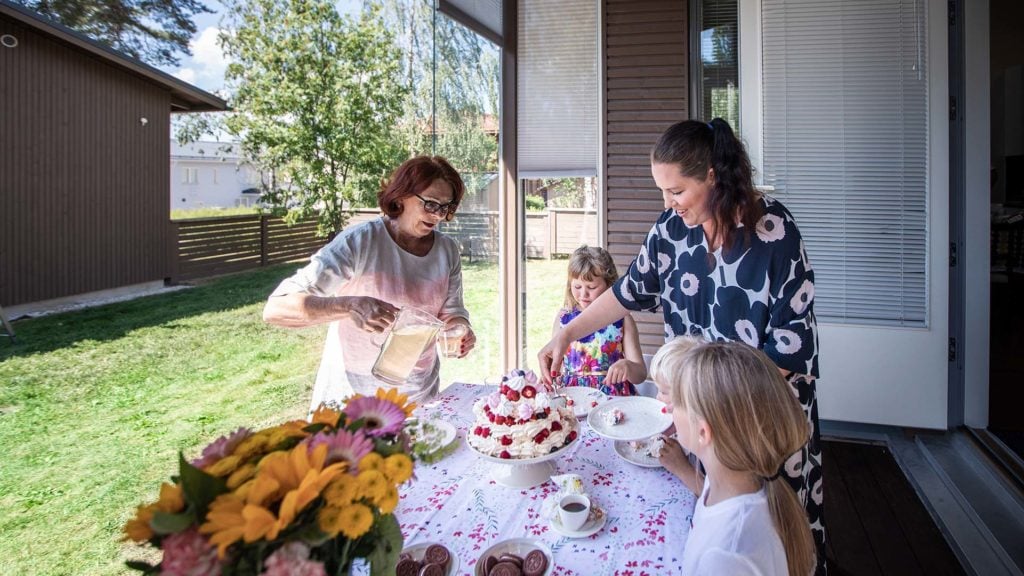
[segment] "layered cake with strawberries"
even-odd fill
[[[483,454],[505,459],[524,459],[540,457],[551,453],[571,442],[578,436],[577,421],[572,409],[566,406],[561,398],[553,398],[550,389],[540,381],[532,371],[516,370],[502,377],[499,389],[477,400],[473,407],[475,421],[467,434],[467,441],[473,449]]]

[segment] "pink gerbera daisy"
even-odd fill
[[[362,429],[371,436],[380,436],[398,433],[401,429],[406,417],[405,412],[393,403],[376,397],[359,397],[348,402],[343,411],[350,421],[363,420],[364,424]]]
[[[243,427],[228,435],[220,437],[210,444],[205,447],[200,457],[192,460],[190,464],[198,468],[204,468],[214,463],[231,454],[235,447],[243,440],[252,434],[251,430]]]
[[[331,464],[337,462],[348,462],[347,470],[354,475],[358,470],[358,464],[365,455],[373,450],[374,446],[370,439],[360,432],[350,432],[344,429],[340,429],[330,434],[321,432],[312,437],[309,441],[309,450],[311,451],[321,444],[325,444],[329,447],[325,464]]]

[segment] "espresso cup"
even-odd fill
[[[580,494],[574,494],[563,497],[559,502],[558,513],[561,524],[566,530],[577,531],[587,522],[590,513],[591,503],[587,496]]]

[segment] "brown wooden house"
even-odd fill
[[[0,214],[0,305],[7,306],[165,279],[171,275],[176,237],[168,214],[170,113],[225,110],[225,101],[13,3],[0,0]]]

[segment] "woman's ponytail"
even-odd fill
[[[805,510],[801,506],[792,488],[782,478],[765,479],[765,490],[770,513],[786,554],[789,576],[809,576],[816,568],[816,551]]]

